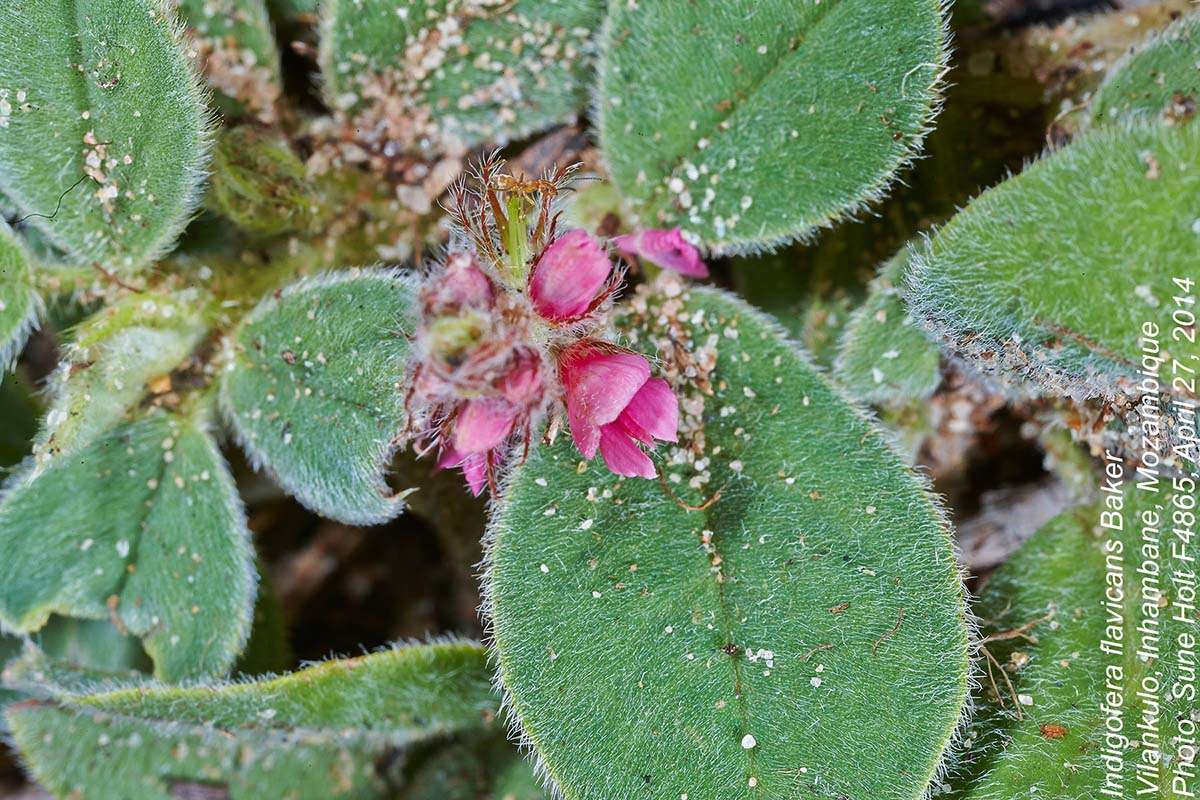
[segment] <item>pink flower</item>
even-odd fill
[[[518,414],[517,408],[502,398],[481,398],[468,401],[460,412],[455,422],[454,450],[467,455],[485,452],[498,447],[504,442],[512,431]]]
[[[699,278],[708,278],[709,272],[701,258],[698,250],[683,238],[680,227],[671,230],[651,229],[620,236],[613,239],[613,244],[623,256],[643,258],[665,269],[674,271],[688,277]]]
[[[654,448],[656,441],[677,441],[678,407],[676,398],[665,380],[650,377],[650,363],[638,354],[595,340],[584,339],[570,346],[559,355],[560,375],[566,398],[569,427],[576,447],[588,459],[594,458],[598,448],[609,470],[623,476],[653,478],[657,474],[651,461],[638,443]]]
[[[573,229],[547,247],[535,265],[529,280],[528,292],[534,308],[539,315],[552,322],[563,323],[578,320],[593,310],[602,298],[612,270],[612,265],[604,249],[583,229]]]
[[[493,305],[494,293],[492,282],[479,266],[473,255],[461,252],[452,255],[448,260],[442,272],[430,288],[429,297],[430,311],[434,313],[455,312],[465,308],[486,309]]]
[[[514,405],[532,407],[538,405],[544,392],[542,377],[542,363],[536,352],[529,350],[522,350],[514,359],[514,364],[504,377],[499,381],[497,387],[505,399]]]
[[[451,447],[444,450],[437,464],[438,469],[449,469],[461,467],[469,488],[474,496],[478,497],[488,482],[488,458],[486,453],[478,453],[463,455]]]
[[[515,428],[520,412],[519,407],[500,397],[486,397],[471,400],[462,405],[454,422],[452,440],[444,446],[438,465],[439,470],[461,467],[469,487],[477,497],[491,480],[494,465],[504,455],[500,450]]]

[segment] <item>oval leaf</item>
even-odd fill
[[[11,630],[27,632],[41,628],[52,613],[96,619],[109,618],[143,639],[158,677],[171,681],[226,672],[247,638],[256,582],[244,514],[229,472],[212,439],[194,420],[155,410],[148,415],[110,430],[69,459],[57,460],[30,482],[18,479],[0,501],[0,621]]]
[[[1200,126],[1115,128],[1095,130],[978,197],[913,255],[905,281],[905,296],[914,315],[983,370],[1079,399],[1114,396],[1137,380],[1142,355],[1138,338],[1144,322],[1155,322],[1162,331],[1170,330],[1175,296],[1190,295],[1175,280],[1196,279],[1196,264],[1200,262],[1200,231],[1196,211],[1200,201]],[[1187,341],[1171,344],[1172,355],[1181,360],[1200,357],[1200,346]]]
[[[408,336],[414,328],[414,280],[394,271],[349,271],[303,280],[264,300],[249,316],[233,340],[234,355],[221,387],[222,405],[243,447],[256,465],[267,468],[292,495],[317,513],[352,524],[378,523],[400,513],[403,495],[392,493],[383,477],[395,448],[394,439],[405,423],[405,379],[409,356]]]
[[[535,452],[510,480],[491,533],[487,586],[499,673],[521,732],[564,797],[792,797],[919,798],[955,729],[967,691],[967,636],[962,591],[944,517],[877,430],[781,337],[778,326],[743,303],[715,291],[675,286],[666,294],[638,296],[628,335],[648,354],[659,355],[669,376],[689,375],[680,445],[664,455],[663,482],[619,479],[600,465],[582,463],[567,436]]]
[[[167,249],[183,228],[195,206],[208,146],[208,122],[202,92],[191,70],[172,18],[156,0],[80,0],[69,4],[49,2],[7,3],[0,7],[0,177],[0,187],[53,242],[82,262],[96,262],[108,269],[126,273],[142,266]]]
[[[1090,116],[1094,124],[1104,124],[1133,117],[1147,117],[1173,124],[1186,122],[1195,116],[1197,104],[1200,100],[1200,13],[1191,13],[1152,36],[1111,68],[1109,74],[1092,99]]]
[[[880,197],[894,173],[915,154],[928,128],[938,97],[937,87],[947,56],[941,3],[934,0],[847,0],[835,3],[798,3],[793,0],[738,0],[718,3],[613,3],[603,42],[598,102],[601,143],[613,180],[637,208],[644,227],[682,226],[718,252],[757,249],[806,235],[816,227],[829,225]]]
[[[587,104],[591,35],[603,16],[603,0],[519,0],[504,4],[464,3],[442,0],[328,0],[322,4],[323,19],[320,58],[329,104],[354,118],[358,134],[379,139],[373,143],[429,156],[463,152],[482,143],[503,144],[569,120]]]

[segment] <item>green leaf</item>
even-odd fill
[[[938,85],[947,57],[943,11],[938,0],[847,0],[835,3],[798,3],[791,0],[735,0],[719,3],[613,3],[605,33],[597,99],[601,146],[615,184],[640,207],[640,223],[646,227],[680,226],[698,236],[707,247],[720,252],[754,250],[801,237],[841,219],[880,198],[888,181],[919,149],[937,104]]]
[[[1160,32],[1154,34],[1111,68],[1109,74],[1092,99],[1090,116],[1094,124],[1107,124],[1120,120],[1139,117],[1160,119],[1173,124],[1189,121],[1196,114],[1196,105],[1200,98],[1200,13],[1192,13],[1179,19]]]
[[[912,318],[900,294],[899,287],[910,252],[906,248],[885,264],[870,288],[868,298],[852,315],[841,340],[839,353],[833,373],[854,397],[868,403],[894,403],[925,399],[933,393],[940,381],[940,355],[937,347]]]
[[[255,579],[245,519],[233,482],[213,440],[196,419],[154,410],[143,417],[110,430],[70,457],[56,460],[37,476],[17,475],[0,503],[0,621],[9,629],[24,633],[42,628],[52,613],[95,619],[111,619],[142,639],[159,679],[178,680],[226,672],[246,640],[255,590]]]
[[[1193,570],[1178,554],[1195,554],[1194,524],[1176,521],[1175,513],[1195,507],[1194,482],[1185,495],[1164,481],[1157,492],[1125,491],[1120,512],[1113,508],[1123,495],[1107,495],[1105,503],[1066,512],[1045,525],[986,584],[978,604],[990,669],[982,668],[980,705],[965,738],[968,743],[951,796],[956,800],[1010,800],[1015,797],[1051,797],[1060,800],[1093,800],[1107,781],[1106,764],[1114,766],[1122,797],[1183,798],[1170,788],[1172,769],[1186,753],[1172,737],[1195,725],[1194,696],[1174,695],[1180,687],[1195,686],[1195,613],[1187,604],[1195,593],[1195,581],[1179,582],[1175,569]],[[1121,733],[1132,746],[1115,745],[1118,758],[1107,762],[1104,757],[1116,739],[1108,735],[1102,704],[1113,705],[1113,694],[1120,694]],[[1143,772],[1151,785],[1140,784],[1134,770],[1161,746],[1163,770],[1157,778]],[[1158,632],[1158,656],[1148,662],[1139,657],[1144,629]],[[1103,529],[1100,524],[1105,511],[1123,519],[1122,532]],[[1192,636],[1190,683],[1187,654],[1180,650],[1180,636]],[[1148,719],[1157,727],[1159,740],[1141,726]],[[1156,606],[1149,626],[1144,603]],[[1147,527],[1145,514],[1158,514],[1157,522]],[[1120,637],[1124,652],[1107,649]],[[1110,624],[1122,632],[1114,637]]]
[[[660,362],[679,390],[683,373],[681,443],[661,456],[662,482],[617,478],[597,462],[585,465],[566,435],[534,452],[508,483],[491,531],[486,585],[499,674],[521,732],[564,797],[791,797],[920,798],[956,728],[967,687],[967,635],[962,590],[944,518],[927,492],[885,443],[885,438],[782,338],[778,325],[735,298],[707,289],[682,287],[668,278],[663,295],[643,294],[632,301],[637,313],[621,327],[631,343]]]
[[[7,224],[0,217],[0,373],[10,369],[23,347],[30,332],[37,322],[40,309],[40,300],[33,287],[29,260],[23,248]],[[0,374],[0,382],[4,376]]]
[[[240,126],[221,132],[215,153],[211,189],[211,207],[244,230],[264,237],[307,228],[321,221],[326,215],[317,216],[319,208],[315,200],[315,188],[309,181],[305,166],[282,135],[266,133],[252,126]]]
[[[32,635],[39,649],[56,659],[84,670],[102,673],[124,673],[149,664],[138,640],[118,628],[108,619],[78,619],[66,617],[52,616],[47,625]]]
[[[195,351],[207,331],[200,297],[194,290],[175,294],[145,293],[128,295],[107,306],[77,327],[72,343],[65,350],[63,361],[50,381],[51,404],[34,446],[36,476],[55,459],[71,456],[114,427],[148,394],[147,384],[170,373]]]
[[[37,779],[60,796],[79,788],[90,798],[172,798],[191,786],[221,792],[232,800],[267,797],[318,798],[336,797],[393,798],[455,734],[495,730],[499,703],[492,692],[484,649],[475,643],[445,643],[388,650],[361,658],[327,662],[284,677],[258,682],[187,688],[143,688],[15,706],[8,711],[13,736]]]
[[[371,138],[371,143],[430,156],[446,153],[460,154],[483,143],[500,144],[527,136],[572,118],[587,104],[591,61],[590,39],[603,14],[603,0],[522,0],[501,4],[464,4],[448,0],[327,0],[322,5],[323,23],[319,57],[329,104],[354,119],[359,134]]]
[[[5,3],[0,11],[0,140],[0,189],[56,244],[81,262],[92,262],[125,274],[142,267],[169,248],[195,207],[207,153],[209,123],[202,92],[190,68],[174,21],[157,0],[48,0],[44,2]]]
[[[414,328],[415,283],[411,277],[394,271],[352,270],[300,281],[265,299],[248,317],[232,341],[234,352],[221,386],[221,405],[252,462],[269,470],[286,490],[315,512],[351,524],[379,523],[403,510],[403,493],[394,493],[383,479],[395,447],[394,439],[405,423],[405,385],[409,354],[408,336]]]
[[[214,100],[224,115],[232,117],[251,116],[269,126],[278,121],[278,103],[283,89],[279,55],[266,3],[262,0],[169,0],[177,9],[191,43],[195,62],[215,92]]]
[[[1142,355],[1139,340],[1144,322],[1154,322],[1162,332],[1170,329],[1176,296],[1189,295],[1173,279],[1196,278],[1195,266],[1200,260],[1200,231],[1196,211],[1200,198],[1200,126],[1107,127],[1085,135],[976,199],[911,256],[904,292],[913,315],[982,370],[1075,398],[1111,397],[1137,380]],[[1171,352],[1178,360],[1200,355],[1196,343],[1171,343]]]

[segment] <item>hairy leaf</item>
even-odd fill
[[[328,0],[324,4],[320,59],[329,104],[355,118],[359,133],[378,143],[428,155],[459,153],[482,143],[499,144],[526,136],[572,118],[587,103],[591,37],[603,14],[603,0],[519,0],[505,4],[465,3],[451,0]]]
[[[278,122],[278,102],[283,88],[279,56],[265,0],[169,0],[177,8],[189,39],[194,60],[215,92],[215,100],[223,113],[231,117],[250,116],[267,125]]]
[[[937,86],[946,58],[943,11],[937,0],[849,0],[821,3],[786,0],[735,0],[719,3],[613,3],[604,38],[598,97],[600,142],[614,182],[640,209],[641,223],[648,227],[683,226],[716,251],[757,249],[805,235],[879,199],[892,176],[919,148],[937,102]]]
[[[1172,768],[1189,755],[1185,743],[1171,740],[1181,732],[1194,741],[1195,699],[1176,693],[1188,683],[1188,659],[1180,649],[1180,636],[1191,636],[1190,685],[1194,694],[1194,576],[1184,584],[1175,569],[1192,570],[1177,554],[1194,552],[1194,540],[1177,536],[1176,529],[1195,531],[1193,526],[1172,521],[1177,511],[1195,507],[1194,483],[1182,494],[1163,483],[1158,493],[1127,490],[1122,511],[1114,512],[1111,502],[1066,512],[1043,527],[987,582],[976,609],[983,622],[982,699],[965,740],[970,743],[953,782],[955,800],[1009,800],[1015,796],[1083,800],[1099,797],[1111,776],[1121,797],[1185,798],[1171,788]],[[1139,782],[1137,769],[1154,749],[1163,755],[1159,775],[1140,773],[1149,784]],[[1122,532],[1102,529],[1099,524],[1105,511],[1123,519]],[[1156,657],[1146,662],[1143,631],[1157,632]],[[1108,727],[1114,720],[1102,707],[1116,708],[1118,729]],[[1147,626],[1145,604],[1155,605],[1152,622]],[[1122,653],[1110,648],[1120,638]],[[1147,526],[1146,513],[1159,515]]]
[[[853,313],[843,335],[834,371],[835,377],[857,398],[870,403],[890,403],[925,399],[936,389],[940,380],[939,368],[940,356],[937,347],[911,317],[900,295],[899,287],[908,258],[908,251],[904,250],[882,267],[878,276],[871,286],[867,300]]]
[[[196,203],[208,144],[208,126],[203,95],[191,70],[173,19],[158,0],[47,0],[43,2],[4,3],[0,8],[0,169],[0,187],[53,242],[81,262],[94,262],[110,270],[127,273],[143,266],[167,249],[183,228]]]
[[[0,217],[0,373],[9,369],[22,349],[30,331],[37,322],[40,301],[33,288],[29,260],[21,245],[7,224]]]
[[[241,126],[222,132],[215,152],[211,190],[211,204],[213,209],[237,225],[241,229],[264,237],[306,228],[322,220],[317,216],[319,209],[314,197],[315,188],[308,180],[305,165],[292,150],[286,138],[277,134],[266,133],[249,126]]]
[[[491,532],[487,585],[499,673],[521,732],[564,797],[792,797],[919,798],[940,762],[966,698],[967,638],[962,592],[944,517],[875,428],[781,337],[778,326],[738,300],[711,290],[670,285],[663,294],[641,294],[624,329],[635,346],[662,359],[664,371],[684,393],[680,444],[661,457],[662,482],[617,478],[600,464],[583,464],[568,437],[536,451],[510,480]]]
[[[1174,125],[1189,121],[1195,116],[1197,103],[1200,99],[1200,13],[1192,13],[1181,18],[1160,32],[1154,34],[1112,67],[1109,74],[1092,99],[1091,118],[1094,123],[1104,124],[1132,117],[1152,117]]]
[[[384,481],[384,472],[395,448],[394,439],[404,424],[405,379],[413,320],[414,282],[398,272],[354,270],[303,280],[264,300],[234,336],[232,361],[221,386],[222,406],[253,463],[267,468],[292,495],[317,513],[352,524],[374,523],[388,519],[403,510],[403,494],[395,494]]]
[[[1195,211],[1200,199],[1200,126],[1111,127],[1091,132],[977,198],[912,256],[905,280],[905,296],[915,316],[981,369],[1077,398],[1113,396],[1136,381],[1142,356],[1139,340],[1145,322],[1155,323],[1165,337],[1175,309],[1174,296],[1188,295],[1174,279],[1196,278],[1195,264],[1200,263],[1200,228]],[[1200,354],[1195,342],[1172,342],[1172,355],[1183,360]]]
[[[366,798],[394,797],[454,733],[494,730],[498,703],[492,691],[483,647],[472,643],[446,643],[389,650],[360,658],[326,662],[284,677],[250,683],[186,688],[142,688],[14,706],[8,714],[14,738],[40,781],[62,796],[79,787],[95,798],[177,798],[187,786],[206,787],[232,800],[269,797],[320,798],[343,796]]]
[[[68,457],[82,449],[125,418],[151,391],[148,384],[168,378],[163,388],[169,387],[169,374],[194,351],[207,331],[198,294],[190,291],[174,295],[150,293],[128,295],[107,306],[79,326],[70,345],[65,348],[64,360],[50,381],[51,404],[34,446],[36,476],[56,458]]]
[[[141,638],[160,678],[171,681],[226,672],[246,640],[256,582],[244,514],[227,468],[211,437],[195,419],[157,410],[106,432],[71,457],[54,461],[36,477],[16,476],[0,503],[0,621],[11,630],[26,632],[41,628],[52,613],[95,619],[110,619]]]
[[[149,664],[137,638],[120,629],[108,619],[82,619],[52,616],[47,625],[32,635],[31,639],[36,642],[38,649],[63,662],[74,665],[83,670],[105,673],[125,673]]]

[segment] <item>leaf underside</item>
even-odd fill
[[[936,345],[911,317],[899,289],[908,255],[907,248],[884,265],[870,287],[867,299],[852,315],[843,334],[833,374],[855,398],[872,403],[899,403],[926,398],[934,392],[940,381],[940,355]]]
[[[1090,113],[1093,124],[1109,124],[1120,120],[1139,117],[1158,119],[1170,124],[1189,122],[1196,112],[1196,104],[1200,97],[1200,13],[1192,13],[1179,19],[1131,51],[1127,57],[1113,66],[1108,76],[1092,98]]]
[[[52,460],[74,454],[127,417],[150,393],[148,384],[172,373],[197,347],[208,330],[201,314],[202,301],[194,291],[175,295],[151,292],[125,295],[75,327],[71,343],[63,347],[62,363],[48,382],[50,401],[45,421],[34,442],[35,471],[40,471]]]

